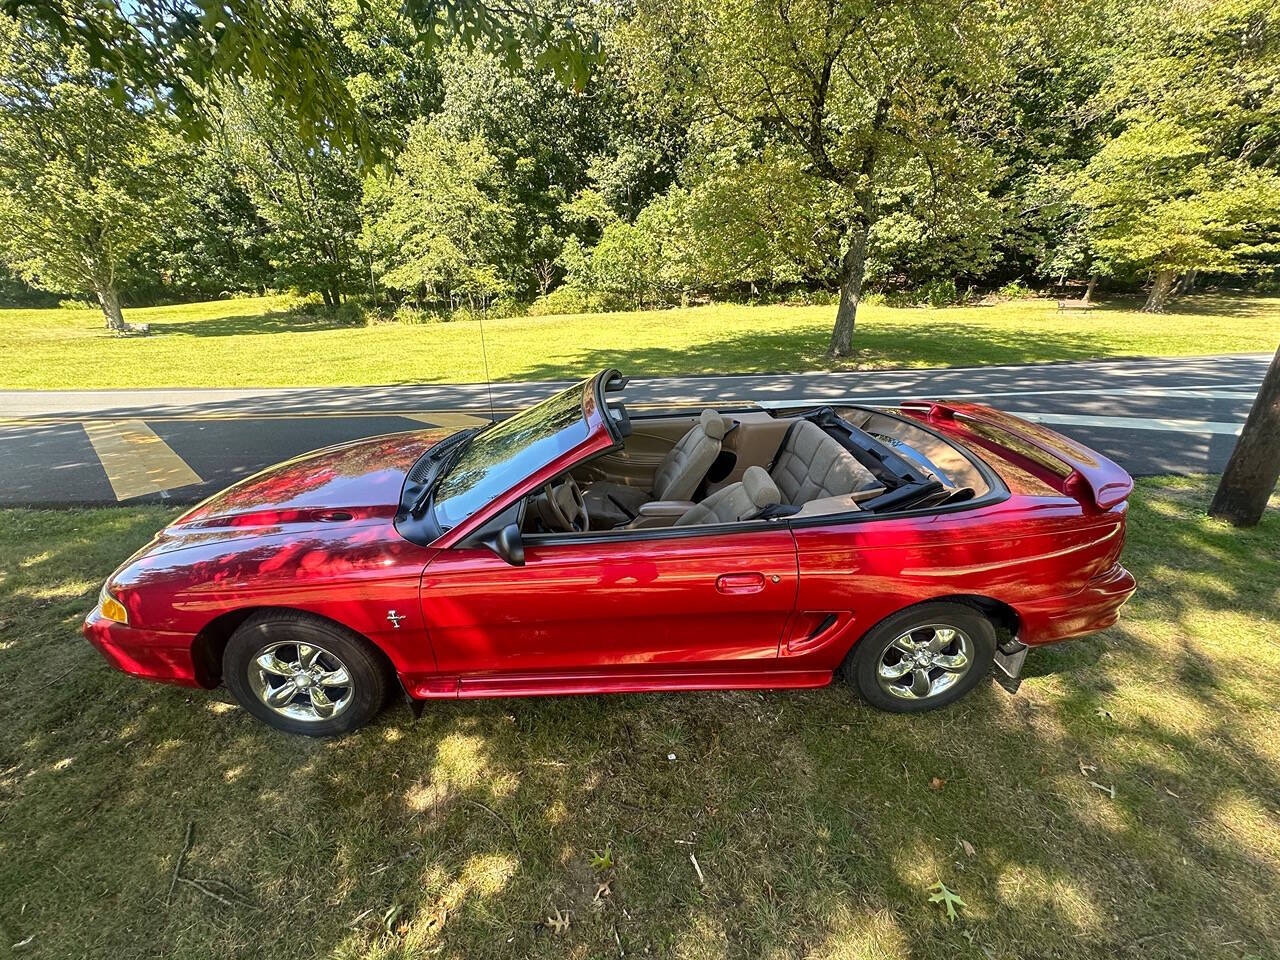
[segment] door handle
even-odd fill
[[[719,576],[716,581],[716,590],[723,594],[743,594],[760,592],[764,588],[765,578],[762,573],[753,572],[749,573],[724,574]]]

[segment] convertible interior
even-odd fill
[[[972,501],[990,492],[989,472],[947,440],[912,420],[887,411],[858,407],[822,407],[787,414],[755,409],[634,417],[616,400],[607,406],[623,439],[622,444],[565,474],[530,497],[522,526],[525,533],[582,532],[731,523],[787,517],[817,517],[861,511],[880,514]]]

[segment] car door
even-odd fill
[[[442,551],[424,568],[420,601],[441,673],[470,674],[658,673],[714,669],[750,670],[773,666],[780,638],[793,609],[798,584],[795,540],[784,526],[762,522],[722,532],[696,528],[595,535],[551,535],[525,538],[525,565],[511,566],[486,547],[455,546]]]

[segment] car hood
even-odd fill
[[[301,525],[357,523],[394,517],[407,472],[423,453],[450,434],[445,430],[424,430],[363,439],[317,450],[266,469],[210,497],[176,520],[161,536],[271,529]]]

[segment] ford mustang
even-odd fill
[[[373,718],[397,688],[417,710],[429,699],[699,689],[820,687],[838,676],[877,708],[917,712],[952,703],[996,670],[1013,686],[1029,649],[1110,626],[1136,585],[1120,562],[1131,479],[1118,465],[1055,432],[976,403],[906,402],[894,408],[838,405],[786,410],[745,407],[632,415],[620,398],[627,380],[609,369],[503,421],[459,431],[419,430],[331,446],[267,469],[213,496],[174,521],[108,579],[83,631],[112,665],[143,678],[206,688],[224,684],[247,711],[281,730],[324,737],[349,732]]]

